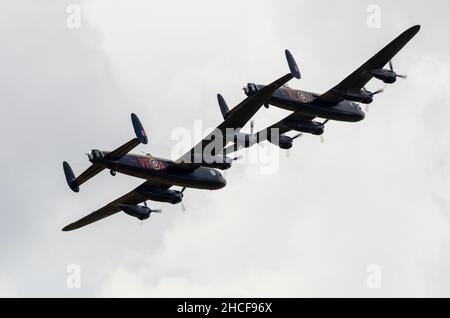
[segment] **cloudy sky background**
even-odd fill
[[[66,25],[68,1],[3,1],[0,6],[0,129],[2,152],[0,235],[0,296],[151,296],[284,296],[288,297],[323,296],[450,296],[450,219],[448,121],[450,114],[448,86],[450,79],[450,50],[445,32],[450,27],[448,2],[433,0],[424,11],[423,1],[376,1],[381,9],[381,29],[370,29],[366,26],[368,1],[172,1],[168,2],[81,0],[81,29],[69,29]],[[405,29],[419,23],[423,29],[394,60],[397,70],[410,78],[390,87],[372,103],[366,121],[354,124],[332,122],[327,126],[324,145],[313,135],[297,140],[289,158],[280,152],[278,173],[262,174],[259,164],[237,164],[226,174],[229,186],[219,191],[186,190],[186,214],[177,206],[152,203],[152,207],[162,207],[165,212],[142,224],[122,213],[81,230],[63,234],[62,227],[139,185],[141,180],[119,175],[113,179],[106,171],[81,187],[79,195],[71,192],[65,182],[61,161],[68,160],[78,174],[89,165],[84,154],[92,148],[112,149],[133,137],[129,113],[138,113],[150,137],[149,145],[140,149],[168,158],[177,142],[170,137],[175,128],[194,129],[194,120],[203,120],[204,128],[216,126],[222,120],[214,95],[220,91],[232,106],[245,98],[240,88],[248,81],[266,83],[287,72],[283,49],[291,49],[303,73],[303,80],[290,82],[293,87],[319,92],[331,88]],[[283,117],[287,112],[272,108],[261,110],[255,118],[258,129]],[[69,289],[66,285],[68,264],[81,265],[81,289]],[[377,264],[381,270],[381,289],[367,289],[368,265]],[[373,80],[367,87],[376,89],[383,85]]]

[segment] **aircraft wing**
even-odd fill
[[[87,169],[79,176],[68,184],[71,188],[76,189],[87,181],[92,178],[96,175],[104,170],[105,168],[96,165],[92,165]],[[125,144],[111,152],[108,153],[105,157],[105,159],[112,160],[117,160],[124,156],[130,151],[140,144],[139,138],[134,138]],[[64,165],[64,169],[67,171],[69,170],[69,166],[66,162]]]
[[[223,153],[223,150],[229,141],[227,137],[227,132],[236,132],[243,128],[246,124],[267,101],[271,98],[275,91],[284,85],[294,77],[300,79],[301,75],[298,67],[291,53],[287,50],[285,50],[286,59],[289,66],[290,72],[272,83],[259,90],[253,95],[248,97],[228,113],[224,121],[213,131],[179,159],[175,161],[178,168],[190,170],[196,169],[202,162],[205,148],[212,149],[206,153],[210,155]]]
[[[313,103],[325,105],[333,106],[344,100],[342,97],[335,93],[335,90],[349,89],[360,90],[374,77],[369,72],[369,71],[382,68],[391,61],[394,56],[417,34],[420,29],[420,25],[417,25],[404,32],[355,71],[340,83],[336,86],[316,99]]]
[[[193,158],[196,156],[202,157],[205,147],[209,146],[213,148],[211,144],[214,142],[220,142],[220,152],[223,152],[223,148],[227,145],[228,141],[226,137],[227,130],[239,131],[271,97],[275,91],[281,87],[294,77],[292,74],[287,74],[274,82],[266,86],[260,90],[254,95],[247,98],[232,110],[230,112],[229,116],[212,132],[179,159],[175,161],[178,166],[194,169],[202,164],[194,162]],[[219,140],[216,139],[216,136],[223,137]]]
[[[140,190],[148,186],[154,187],[158,187],[166,189],[172,187],[169,185],[164,185],[156,184],[151,181],[147,181],[142,184],[130,192],[115,200],[111,202],[105,206],[97,210],[75,222],[68,225],[63,228],[62,231],[71,231],[85,226],[98,221],[102,219],[112,215],[118,212],[122,211],[118,204],[131,205],[136,205],[145,201],[148,200],[141,192]]]
[[[266,140],[271,136],[272,132],[272,130],[274,135],[275,133],[279,135],[284,134],[292,130],[292,129],[288,127],[284,122],[298,120],[307,121],[311,121],[315,119],[315,117],[311,116],[305,115],[299,112],[295,112],[280,121],[256,133],[256,135],[258,143],[262,142]]]
[[[272,134],[277,135],[284,134],[292,130],[285,124],[287,121],[294,120],[311,121],[316,118],[312,116],[305,115],[299,112],[295,112],[290,115],[286,117],[278,122],[260,131],[255,134],[257,143],[260,143],[267,140],[271,138]],[[236,143],[227,147],[224,152],[227,154],[237,151],[240,148],[236,148]]]

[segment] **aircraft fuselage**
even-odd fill
[[[173,185],[183,187],[210,190],[216,190],[225,187],[226,181],[219,171],[211,168],[203,167],[199,167],[192,171],[177,169],[177,164],[170,160],[155,158],[148,155],[134,155],[130,154],[124,156],[118,160],[114,161],[103,159],[108,152],[96,150],[92,150],[89,154],[89,160],[94,164],[103,167],[112,171],[128,175],[147,180],[164,185]]]
[[[299,112],[305,115],[315,117],[338,121],[349,122],[357,122],[362,120],[365,118],[365,114],[357,103],[345,100],[333,106],[327,105],[321,105],[315,101],[319,95],[318,94],[292,89],[288,87],[282,87],[274,93],[268,103],[269,104],[284,109],[295,112]],[[264,87],[264,85],[248,84],[247,88],[245,91],[247,95],[251,95],[258,90]]]

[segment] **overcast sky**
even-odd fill
[[[281,296],[292,297],[317,296],[450,296],[450,186],[449,107],[450,49],[445,32],[450,28],[448,1],[431,0],[425,11],[422,1],[157,1],[81,1],[81,28],[67,27],[67,6],[75,1],[3,1],[0,5],[0,131],[2,147],[0,189],[0,296],[143,296]],[[363,123],[331,123],[326,127],[325,144],[313,135],[297,140],[288,158],[281,151],[277,174],[263,174],[259,164],[238,163],[226,174],[228,186],[220,191],[185,190],[186,214],[178,207],[155,202],[150,205],[165,211],[143,223],[120,213],[81,230],[63,233],[60,228],[102,206],[143,182],[120,174],[113,179],[106,171],[82,186],[79,195],[70,191],[63,176],[62,161],[68,160],[77,174],[90,165],[84,153],[94,148],[113,149],[133,137],[129,113],[138,113],[148,133],[149,144],[138,149],[169,158],[176,141],[170,137],[176,128],[194,129],[194,122],[201,119],[204,128],[214,127],[222,120],[215,96],[220,91],[232,106],[243,100],[242,84],[249,82],[267,83],[288,72],[282,51],[288,47],[296,58],[304,78],[290,82],[293,87],[322,93],[335,85],[395,37],[414,24],[422,24],[422,30],[393,61],[398,71],[410,75],[407,81],[400,80],[377,97]],[[289,113],[272,107],[254,116],[259,129]],[[67,288],[67,265],[76,263],[81,269],[81,288]],[[367,28],[368,6],[375,2],[381,9],[381,28]],[[368,268],[373,263],[380,270],[381,288],[367,288]],[[378,89],[384,85],[372,80],[367,88]]]

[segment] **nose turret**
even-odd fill
[[[218,185],[219,185],[218,189],[223,188],[226,186],[227,182],[225,178],[219,173],[218,180]]]
[[[359,105],[357,107],[357,113],[356,115],[357,121],[361,121],[365,119],[366,114],[365,113]]]

